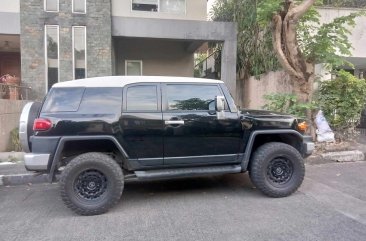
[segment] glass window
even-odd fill
[[[158,10],[158,0],[132,0],[132,10],[139,11],[144,11],[157,12]]]
[[[58,57],[59,49],[59,27],[57,26],[52,26],[46,25],[45,28],[45,42],[46,54],[47,84],[47,91],[51,88],[53,84],[57,83],[59,80],[59,55]]]
[[[168,106],[169,110],[214,110],[214,105],[215,97],[222,95],[218,87],[213,85],[189,85],[184,84],[180,85],[167,85],[167,92]]]
[[[73,0],[72,11],[75,13],[86,13],[86,0]]]
[[[158,110],[158,106],[157,89],[155,85],[143,85],[139,86],[136,86],[128,87],[127,92],[127,111],[156,111]]]
[[[142,74],[142,61],[136,61],[126,60],[125,65],[125,75],[134,76],[141,76]]]
[[[44,3],[44,10],[47,11],[54,12],[58,12],[59,10],[59,0],[45,0]]]
[[[113,88],[108,87],[104,88],[86,88],[83,97],[82,101],[80,105],[79,112],[84,113],[116,113],[121,112],[122,104],[122,88]]]
[[[73,53],[74,75],[74,79],[79,79],[86,78],[86,28],[85,26],[75,27],[75,26],[71,29],[73,29]]]
[[[160,12],[173,13],[184,14],[186,10],[186,1],[184,0],[160,0],[159,10]]]
[[[78,110],[82,96],[84,92],[84,88],[55,88],[51,90],[46,99],[42,109],[42,112],[74,112]]]

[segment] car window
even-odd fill
[[[214,102],[216,96],[220,96],[222,95],[219,89],[216,85],[207,85],[185,84],[168,84],[167,89],[168,109],[171,110],[215,110],[215,106]]]
[[[120,113],[122,105],[122,88],[110,88],[104,87],[106,88],[86,88],[84,95],[79,108],[79,112],[84,113]]]
[[[42,112],[74,112],[78,110],[84,91],[85,88],[53,88],[49,93],[46,99],[42,109]]]
[[[157,111],[158,109],[158,104],[157,89],[156,85],[137,85],[139,86],[134,86],[128,87],[127,92],[126,101],[127,111]]]

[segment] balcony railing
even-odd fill
[[[17,85],[0,83],[0,99],[20,100],[28,100],[30,95],[31,88],[30,87],[22,86]]]

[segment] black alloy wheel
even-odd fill
[[[105,213],[119,201],[124,187],[124,176],[121,168],[113,158],[105,154],[104,153],[93,153],[85,153],[76,157],[69,162],[61,174],[60,183],[60,191],[62,199],[68,208],[81,215],[95,215]]]
[[[258,147],[251,159],[250,164],[249,172],[252,183],[264,194],[271,197],[283,197],[288,196],[297,190],[303,181],[305,173],[305,168],[303,159],[298,150],[288,144],[276,142],[270,142]]]

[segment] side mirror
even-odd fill
[[[225,97],[223,96],[216,96],[215,99],[215,107],[217,112],[219,112],[224,111],[225,105]]]
[[[225,111],[224,113],[225,105],[225,100],[224,96],[217,96],[215,97],[215,101],[216,115],[218,120],[222,120],[225,119]]]

